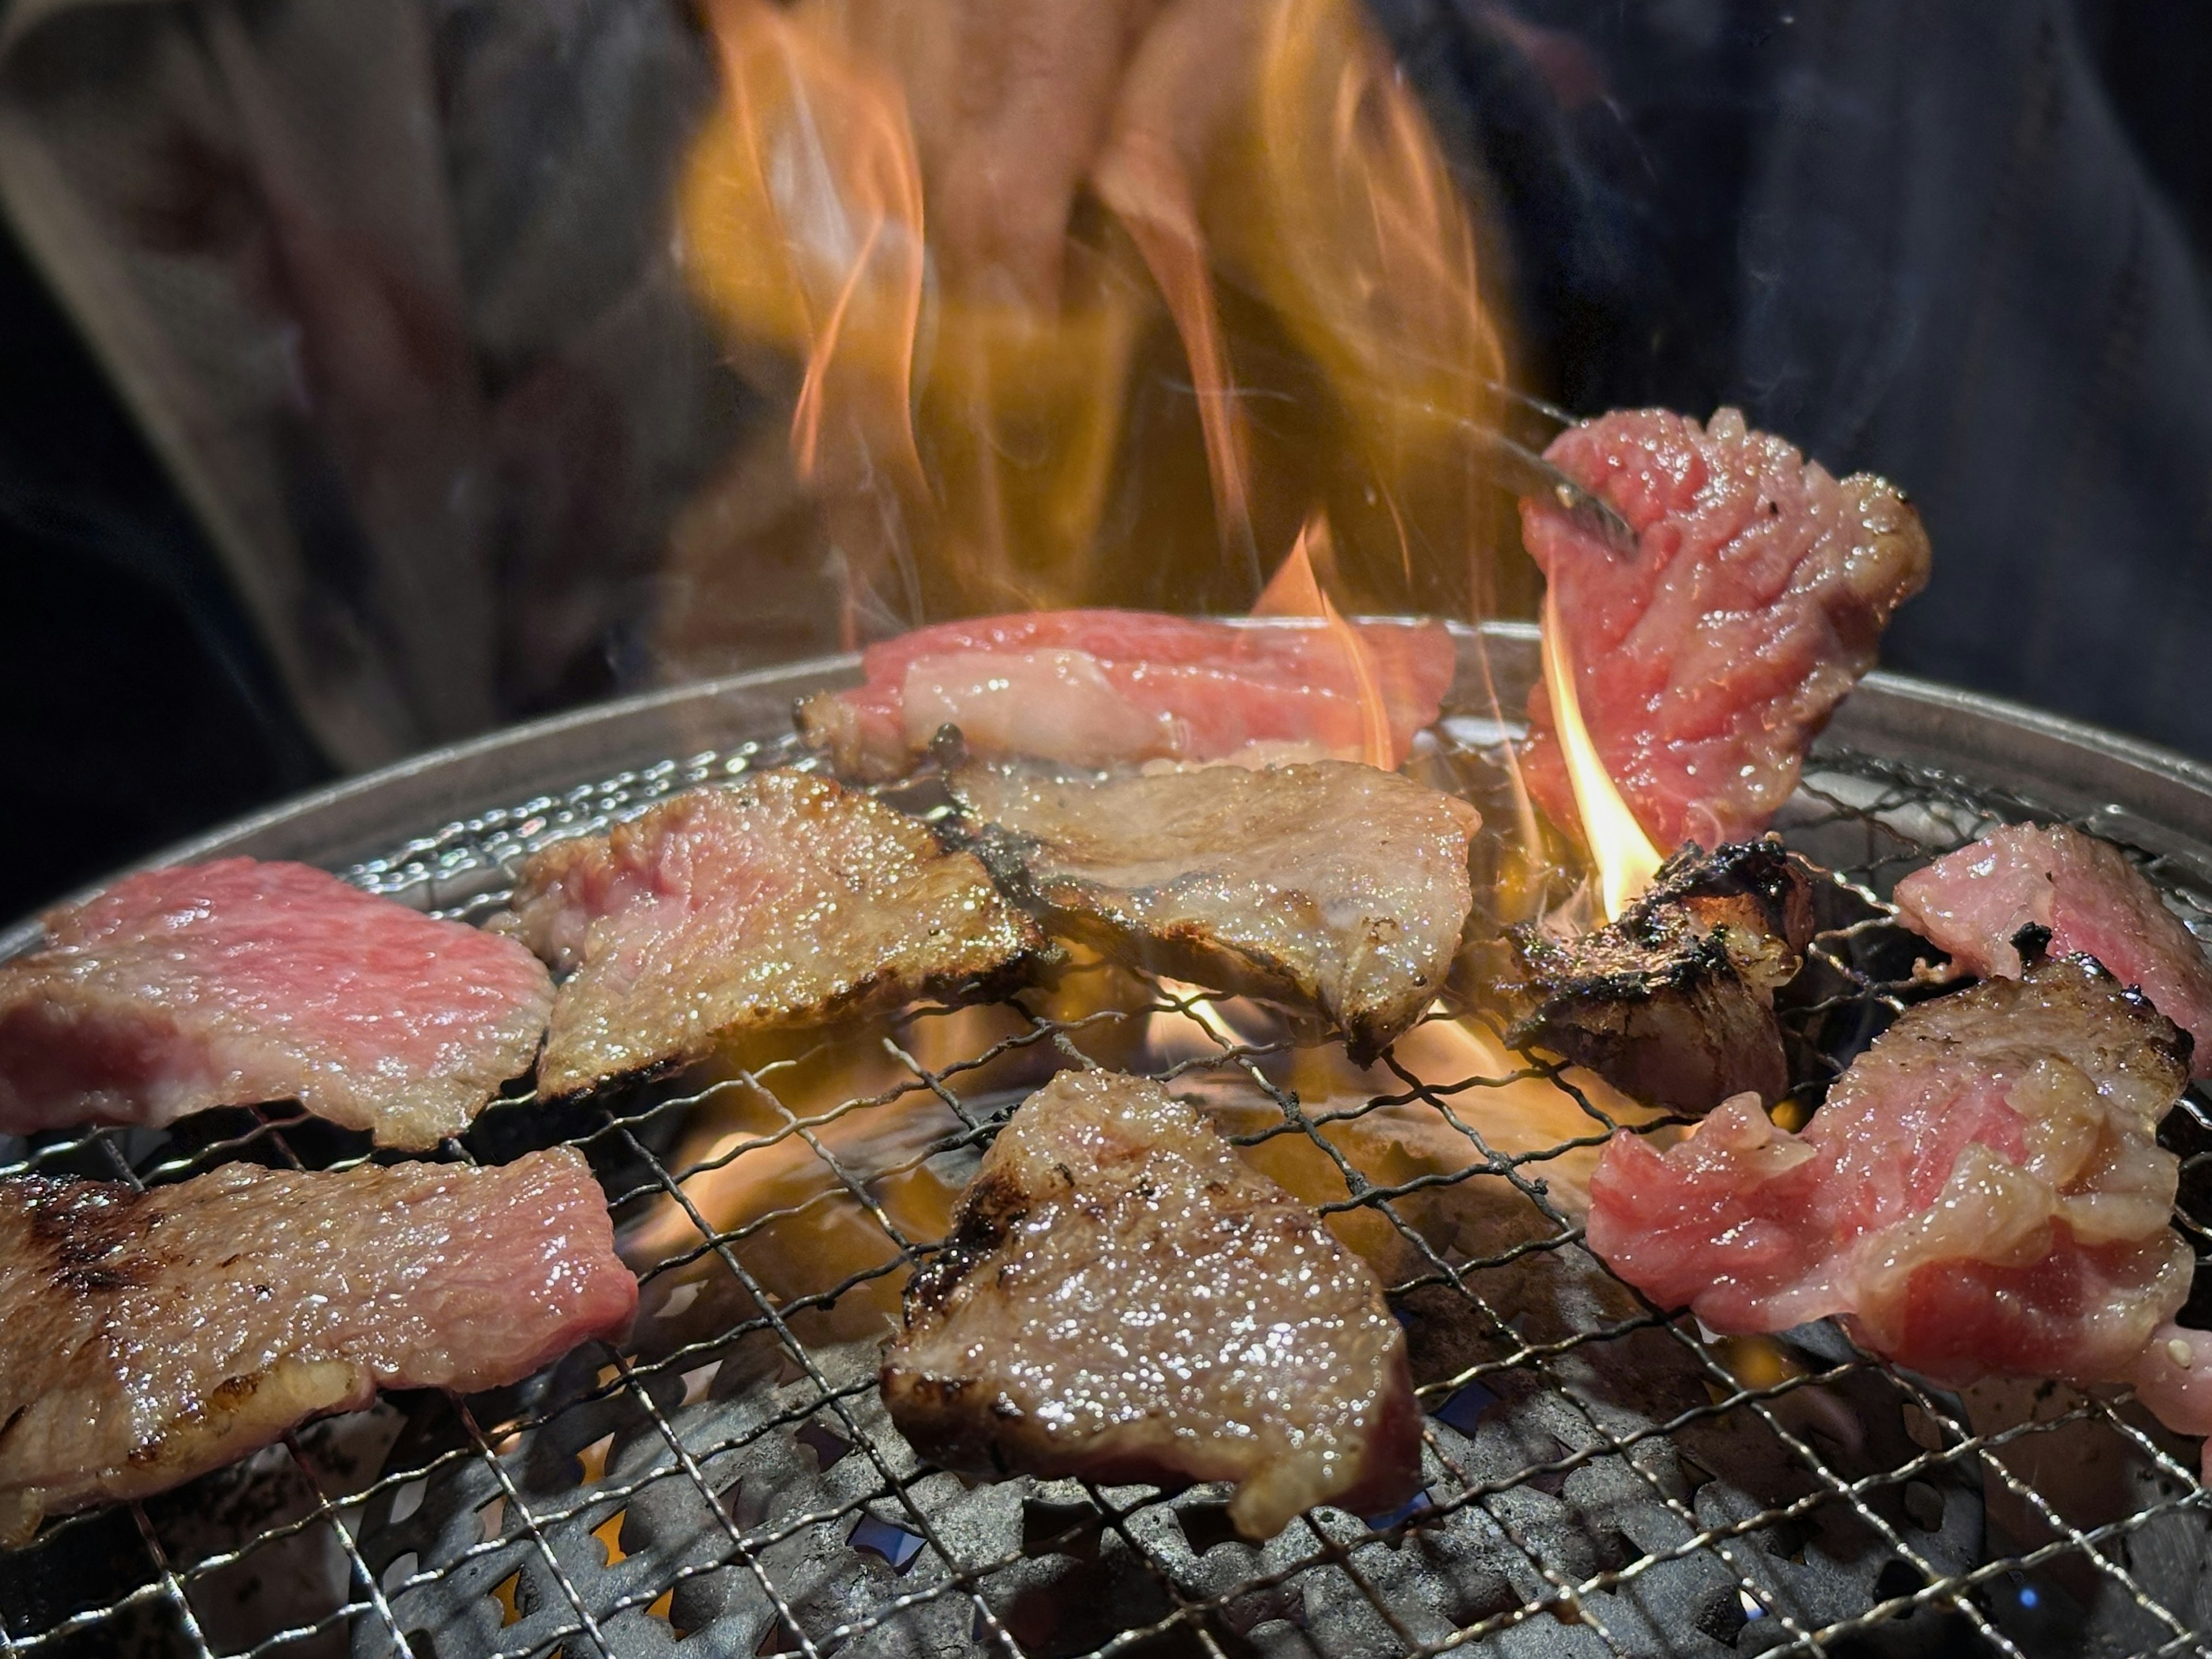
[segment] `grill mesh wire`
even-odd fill
[[[910,1011],[884,1043],[905,1074],[893,1090],[786,1122],[829,1173],[828,1188],[884,1231],[891,1259],[777,1303],[752,1275],[747,1243],[785,1210],[720,1234],[696,1208],[693,1258],[711,1255],[764,1309],[709,1340],[648,1359],[596,1346],[557,1368],[566,1382],[489,1398],[413,1401],[401,1431],[348,1419],[298,1431],[254,1461],[165,1498],[55,1521],[0,1574],[0,1651],[113,1651],[126,1638],[190,1653],[448,1652],[401,1612],[426,1591],[476,1586],[477,1651],[523,1656],[684,1650],[678,1597],[717,1574],[742,1573],[769,1613],[756,1650],[828,1655],[948,1606],[968,1612],[968,1635],[984,1649],[1028,1651],[992,1593],[995,1576],[1052,1543],[1126,1551],[1158,1588],[1143,1621],[1091,1647],[1114,1653],[1170,1637],[1200,1652],[1237,1651],[1251,1607],[1322,1574],[1365,1604],[1399,1647],[1423,1655],[1543,1626],[1575,1652],[1638,1652],[1616,1615],[1641,1578],[1685,1559],[1715,1562],[1742,1616],[1713,1639],[1778,1653],[1826,1652],[1924,1608],[2007,1655],[2038,1650],[2008,1618],[2059,1565],[2132,1613],[2122,1652],[2203,1651],[2203,1561],[2150,1587],[2130,1548],[2149,1529],[2203,1545],[2205,1490],[2120,1400],[2063,1395],[2027,1420],[1978,1431],[1954,1399],[1857,1352],[1757,1378],[1657,1308],[1534,1343],[1483,1292],[1482,1273],[1534,1249],[1588,1256],[1541,1179],[1552,1159],[1616,1131],[1591,1099],[1540,1066],[1588,1114],[1589,1132],[1558,1147],[1501,1154],[1484,1139],[1482,1095],[1510,1078],[1424,1076],[1390,1059],[1401,1099],[1425,1100],[1467,1140],[1467,1176],[1504,1179],[1545,1219],[1547,1237],[1492,1258],[1448,1259],[1400,1211],[1435,1178],[1376,1186],[1318,1132],[1328,1126],[1269,1072],[1270,1043],[1247,1042],[1184,988],[1148,981],[1149,1001],[1072,1020],[1022,1011],[1020,1029],[949,1063],[925,1064],[914,1036],[948,1011]],[[1510,1374],[1553,1386],[1570,1356],[1641,1331],[1662,1333],[1706,1385],[1707,1406],[1626,1435],[1554,1387],[1585,1432],[1502,1479],[1464,1466],[1431,1424],[1425,1509],[1366,1525],[1326,1510],[1294,1525],[1258,1571],[1222,1588],[1159,1546],[1157,1492],[1097,1489],[1024,1512],[1066,1520],[1065,1534],[984,1557],[945,1535],[915,1466],[883,1421],[867,1371],[805,1341],[793,1322],[912,1261],[932,1241],[907,1237],[823,1133],[850,1114],[918,1091],[944,1103],[958,1126],[899,1170],[984,1139],[1009,1102],[963,1099],[960,1080],[1018,1049],[1047,1047],[1078,1063],[1103,1022],[1188,1023],[1201,1051],[1168,1067],[1180,1085],[1227,1073],[1257,1089],[1283,1121],[1246,1141],[1303,1134],[1336,1164],[1347,1192],[1337,1208],[1376,1211],[1403,1237],[1422,1271],[1393,1294],[1425,1284],[1450,1295],[1505,1351],[1423,1389],[1430,1412]],[[638,771],[447,827],[345,873],[358,884],[454,916],[479,917],[503,898],[503,863],[554,837],[599,829],[677,789],[793,757],[788,749],[750,744]],[[2033,803],[1868,756],[1824,752],[1784,821],[1787,836],[1869,892],[1999,820],[2044,816]],[[744,1436],[803,1440],[848,1471],[839,1498],[803,1514],[750,1515],[712,1465],[734,1448],[701,1445],[678,1427],[672,1405],[740,1334],[781,1350],[782,1382]],[[336,1168],[370,1156],[365,1139],[279,1111],[215,1112],[171,1129],[46,1136],[7,1167],[154,1183],[190,1177],[230,1158]],[[450,1157],[506,1156],[555,1128],[619,1178],[618,1216],[659,1199],[681,1203],[701,1165],[671,1164],[665,1130],[743,1080],[693,1080],[613,1094],[549,1127],[526,1093],[495,1104]],[[1632,1473],[1680,1523],[1672,1540],[1584,1571],[1546,1548],[1512,1501],[1601,1462]],[[1689,1418],[1757,1424],[1810,1478],[1795,1500],[1715,1520],[1638,1455]],[[1443,1632],[1408,1615],[1375,1570],[1388,1553],[1475,1512],[1523,1565],[1512,1596]],[[1757,1559],[1778,1531],[1840,1507],[1905,1566],[1842,1617],[1806,1623]],[[1967,1474],[2041,1530],[1948,1571],[1885,1501],[1929,1475]],[[1917,1455],[1862,1473],[1789,1415],[1792,1396],[1874,1377],[1923,1425]],[[879,1559],[894,1580],[872,1611],[826,1628],[799,1607],[768,1559],[795,1536],[827,1528]],[[614,1571],[629,1548],[623,1517],[668,1484],[695,1492],[720,1536],[605,1592],[559,1540],[587,1525]],[[429,1569],[411,1552],[371,1562],[365,1516],[390,1526],[459,1474],[484,1493],[482,1539]],[[2084,1516],[2038,1484],[2040,1448],[2087,1433],[2151,1474],[2118,1512]],[[1864,966],[1879,921],[1823,936],[1815,951],[1834,975],[1830,993],[1791,1014],[1801,1033],[1859,1009],[1899,1006],[1905,986]],[[586,1439],[617,1407],[659,1443],[657,1454],[596,1469]],[[2212,925],[2191,867],[2144,854],[2143,866],[2200,933]],[[538,1442],[584,1456],[556,1502],[517,1472]],[[258,1594],[319,1563],[322,1588]],[[2195,1217],[2177,1216],[2202,1255],[2209,1233]],[[2209,1156],[2185,1158],[2185,1199]],[[2212,1131],[2193,1096],[2183,1111]]]

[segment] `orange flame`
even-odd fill
[[[1362,760],[1384,769],[1395,769],[1404,757],[1396,752],[1379,675],[1370,647],[1331,600],[1315,568],[1316,553],[1327,561],[1332,549],[1327,521],[1316,515],[1307,521],[1291,550],[1253,606],[1253,616],[1317,618],[1324,624],[1341,652],[1356,692],[1362,720]]]
[[[1480,216],[1357,0],[1254,0],[1250,5],[1158,9],[1134,29],[1102,131],[1071,157],[1073,197],[1048,281],[1016,283],[960,239],[978,191],[930,173],[973,152],[971,135],[939,130],[967,106],[962,41],[945,13],[853,0],[698,0],[719,58],[723,97],[689,155],[676,216],[689,279],[749,380],[788,398],[787,478],[757,459],[732,467],[688,522],[661,626],[667,647],[706,658],[719,631],[708,611],[750,591],[720,568],[756,559],[769,537],[783,568],[834,573],[859,632],[981,608],[1108,604],[1221,612],[1247,601],[1261,583],[1256,551],[1326,510],[1354,608],[1491,614],[1496,550],[1510,544],[1510,503],[1474,480],[1462,430],[1492,423],[1508,358],[1478,258]]]
[[[1545,601],[1540,647],[1543,676],[1583,834],[1599,874],[1598,900],[1603,920],[1611,921],[1650,884],[1663,859],[1628,808],[1599,755],[1582,716],[1576,686],[1576,674],[1559,626],[1555,596],[1547,591]]]
[[[805,367],[790,424],[793,459],[802,478],[820,471],[824,424],[840,391],[862,444],[869,423],[884,423],[897,460],[920,472],[910,417],[913,363],[926,276],[922,184],[902,90],[894,78],[844,54],[801,17],[760,0],[706,0],[727,99],[694,149],[680,192],[686,259],[694,281],[711,301],[802,356]]]

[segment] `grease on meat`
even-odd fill
[[[584,1340],[626,1334],[637,1298],[636,1282],[615,1255],[604,1194],[579,1153],[557,1148],[498,1168],[410,1163],[326,1174],[229,1164],[191,1181],[142,1191],[122,1184],[21,1176],[0,1186],[0,1543],[21,1543],[46,1515],[159,1492],[265,1445],[306,1419],[365,1407],[378,1388],[433,1387],[469,1392],[516,1382]]]
[[[954,766],[951,786],[994,872],[1036,908],[1051,929],[1127,962],[1208,987],[1315,1009],[1344,1034],[1356,1057],[1370,1059],[1423,1015],[1446,980],[1472,903],[1468,845],[1480,820],[1472,805],[1405,778],[1352,762],[1325,761],[1253,769],[1226,766],[1107,778],[1063,775],[1032,767],[970,763]]]
[[[998,893],[973,855],[945,850],[921,823],[820,775],[783,770],[675,796],[605,835],[555,843],[526,863],[513,903],[513,926],[540,956],[572,975],[561,986],[538,1076],[542,1092],[565,1096],[624,1074],[702,1057],[723,1036],[885,1012],[923,995],[984,989],[1027,972],[1046,951],[1036,925]]]
[[[1314,1213],[1250,1168],[1191,1109],[1145,1079],[1066,1073],[1028,1099],[1001,1132],[960,1204],[945,1251],[915,1274],[906,1296],[907,1328],[884,1356],[882,1388],[893,1419],[920,1453],[945,1467],[983,1474],[1083,1475],[1106,1482],[1235,1480],[1231,1517],[1249,1537],[1269,1538],[1305,1508],[1326,1501],[1370,1514],[1401,1503],[1419,1483],[1419,1431],[1404,1340],[1372,1273],[1334,1240]]]

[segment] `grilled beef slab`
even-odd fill
[[[1732,1095],[1748,1091],[1771,1103],[1790,1086],[1785,1054],[1773,1007],[1773,994],[1796,973],[1814,927],[1810,888],[1805,867],[1771,840],[1726,846],[1710,854],[1688,847],[1662,866],[1652,884],[1614,923],[1566,939],[1528,926],[1508,934],[1514,969],[1498,989],[1515,1019],[1507,1039],[1516,1048],[1542,1047],[1588,1067],[1632,1097],[1674,1112],[1703,1113]]]
[[[1106,778],[1063,775],[1035,767],[963,762],[951,768],[951,786],[994,872],[1058,932],[1122,960],[1228,993],[1251,994],[1316,1010],[1340,1030],[1364,1064],[1419,1018],[1444,982],[1473,900],[1467,855],[1480,817],[1469,805],[1398,775],[1354,763],[1328,761],[1255,769],[1225,766]]]
[[[1231,1517],[1249,1537],[1269,1538],[1306,1507],[1325,1501],[1372,1514],[1409,1498],[1419,1480],[1419,1428],[1403,1338],[1371,1272],[1340,1246],[1311,1212],[1245,1164],[1195,1113],[1150,1080],[1101,1073],[1066,1073],[1032,1096],[1006,1124],[963,1199],[944,1252],[916,1273],[906,1295],[907,1328],[885,1353],[882,1389],[894,1421],[921,1455],[946,1468],[982,1474],[1080,1475],[1106,1482],[1236,1480]]]
[[[437,1387],[467,1392],[516,1382],[585,1340],[625,1334],[636,1303],[636,1283],[616,1256],[604,1196],[580,1155],[566,1149],[534,1153],[502,1168],[411,1164],[325,1174],[231,1164],[188,1182],[142,1192],[124,1184],[18,1177],[0,1188],[0,1543],[21,1544],[46,1515],[159,1492],[268,1443],[308,1418],[363,1407],[378,1388]]]
[[[1416,731],[1433,722],[1455,671],[1455,646],[1441,623],[1358,623],[1363,660],[1356,662],[1340,635],[1320,623],[1286,620],[1249,624],[1111,610],[1068,610],[942,623],[870,647],[863,653],[864,686],[810,698],[800,709],[800,729],[847,775],[880,779],[903,775],[945,725],[957,725],[979,754],[1026,755],[1090,768],[1156,759],[1219,760],[1253,744],[1298,745],[1352,759],[1364,754],[1364,675],[1383,706],[1397,763]]]
[[[1737,410],[1723,409],[1706,424],[1663,410],[1616,411],[1570,429],[1550,446],[1547,459],[1617,508],[1638,535],[1636,556],[1625,559],[1546,500],[1522,501],[1524,540],[1550,580],[1553,613],[1573,666],[1577,702],[1601,759],[1644,828],[1662,848],[1692,840],[1710,848],[1758,836],[1794,788],[1807,746],[1860,676],[1874,665],[1878,638],[1895,608],[1927,582],[1929,548],[1915,510],[1884,480],[1863,473],[1838,481],[1782,440],[1749,429]],[[1557,823],[1579,823],[1542,680],[1529,695],[1530,739],[1521,757],[1532,792]]]
[[[725,1034],[811,1024],[895,1007],[917,997],[1017,975],[1046,950],[1036,924],[998,894],[974,856],[945,851],[921,823],[818,775],[781,770],[675,796],[606,835],[556,843],[526,862],[514,900],[512,925],[541,957],[572,975],[561,986],[538,1076],[541,1091],[556,1096],[580,1091],[616,1076],[701,1057]]]
[[[1972,974],[2018,977],[2022,971],[2022,930],[2051,955],[2086,954],[2095,957],[2124,982],[2139,988],[2163,1013],[2192,1034],[2197,1077],[2212,1076],[2212,969],[2200,944],[2118,848],[2065,826],[2005,826],[1899,882],[1893,896],[1902,919]]]
[[[528,1069],[545,1029],[554,993],[545,969],[515,942],[422,914],[304,866],[238,858],[132,875],[89,902],[48,915],[46,947],[0,965],[0,1129],[21,1134],[88,1121],[158,1125],[210,1107],[296,1099],[308,1110],[392,1146],[421,1148],[461,1132],[501,1084]]]
[[[2199,1340],[2170,1323],[2189,1291],[2193,1255],[2170,1224],[2179,1160],[2155,1141],[2156,1127],[2186,1084],[2189,1038],[2090,959],[2075,956],[1911,1008],[1849,1068],[1802,1135],[1776,1127],[1749,1095],[1725,1103],[1686,1140],[1662,1155],[1631,1134],[1613,1138],[1592,1180],[1588,1242],[1613,1269],[1662,1304],[1690,1307],[1708,1327],[1724,1333],[1773,1332],[1823,1316],[1842,1316],[1869,1348],[1948,1384],[2000,1373],[2050,1376],[2080,1383],[2141,1381],[2185,1432],[2212,1431],[2212,1395],[2176,1378]]]

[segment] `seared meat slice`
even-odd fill
[[[1589,1243],[1615,1271],[1665,1306],[1689,1306],[1708,1327],[1724,1333],[1773,1332],[1823,1316],[1842,1316],[1869,1348],[1948,1384],[1999,1373],[2051,1376],[2078,1383],[2143,1381],[2151,1402],[2185,1433],[2212,1431],[2212,1395],[2175,1376],[2203,1337],[2171,1324],[2191,1285],[2192,1252],[2170,1225],[2179,1161],[2155,1141],[2155,1129],[2185,1085],[2190,1038],[2090,959],[2075,956],[1910,1008],[1840,1079],[1802,1135],[1776,1127],[1748,1095],[1729,1102],[1663,1156],[1628,1133],[1609,1142],[1591,1184]]]
[[[1342,757],[1362,757],[1366,730],[1360,683],[1364,672],[1382,702],[1398,760],[1415,732],[1434,721],[1455,669],[1455,646],[1441,623],[1358,623],[1364,660],[1356,664],[1339,635],[1321,623],[1287,620],[1245,624],[1136,611],[1073,609],[942,623],[870,647],[863,653],[864,686],[808,699],[799,714],[801,730],[845,775],[881,779],[903,775],[945,725],[957,725],[978,754],[1025,755],[1091,768],[1159,758],[1202,762],[1226,757],[1250,744],[1301,745]]]
[[[1728,845],[1710,854],[1688,847],[1662,867],[1652,885],[1614,923],[1565,939],[1530,927],[1508,935],[1516,969],[1501,989],[1515,1019],[1507,1039],[1516,1048],[1545,1048],[1595,1072],[1626,1094],[1671,1111],[1698,1113],[1745,1091],[1771,1103],[1790,1085],[1772,994],[1796,973],[1814,930],[1811,894],[1807,871],[1774,841]]]
[[[538,1076],[541,1091],[556,1096],[580,1091],[615,1076],[703,1056],[723,1034],[822,1023],[1019,975],[1046,950],[1036,925],[999,895],[975,857],[945,851],[921,823],[822,776],[780,770],[677,795],[606,835],[556,843],[526,863],[513,902],[513,927],[543,958],[573,975],[561,986]]]
[[[886,1352],[881,1382],[892,1419],[921,1455],[944,1467],[979,1474],[1081,1475],[1105,1482],[1236,1480],[1230,1516],[1245,1535],[1263,1540],[1311,1504],[1328,1501],[1369,1515],[1409,1498],[1419,1478],[1419,1429],[1403,1338],[1371,1272],[1336,1242],[1312,1212],[1250,1168],[1190,1109],[1148,1080],[1102,1073],[1064,1073],[1030,1098],[1002,1130],[961,1202],[944,1252],[915,1273],[906,1295],[906,1329]]]
[[[141,1191],[122,1184],[22,1177],[0,1184],[0,1542],[21,1544],[46,1515],[159,1492],[270,1443],[301,1420],[366,1406],[378,1388],[436,1387],[466,1392],[514,1382],[584,1340],[626,1334],[636,1301],[636,1283],[615,1255],[604,1194],[580,1154],[565,1149],[533,1153],[502,1168],[410,1164],[324,1174],[230,1164],[189,1182]]]
[[[86,902],[47,915],[46,947],[0,965],[0,1129],[21,1134],[91,1121],[158,1125],[210,1107],[297,1099],[307,1110],[397,1146],[423,1148],[462,1131],[502,1083],[528,1070],[545,1029],[554,993],[545,969],[514,941],[424,915],[304,866],[239,858],[141,872]]]
[[[1638,534],[1637,556],[1626,560],[1545,500],[1522,501],[1524,540],[1551,581],[1552,607],[1573,669],[1579,707],[1606,769],[1656,844],[1715,846],[1758,836],[1794,788],[1807,745],[1875,658],[1879,637],[1895,608],[1927,582],[1929,547],[1915,511],[1888,483],[1863,473],[1838,481],[1782,440],[1748,429],[1737,410],[1723,409],[1707,425],[1664,410],[1616,411],[1565,432],[1546,453],[1563,471],[1616,507]],[[1521,758],[1532,791],[1554,821],[1571,829],[1579,823],[1541,679],[1529,695],[1531,736]]]
[[[1467,854],[1479,817],[1469,805],[1400,776],[1354,763],[1326,761],[1253,770],[1231,765],[1104,779],[1064,776],[1033,768],[965,763],[951,768],[951,792],[975,828],[978,848],[1007,889],[1034,905],[1051,929],[1120,959],[1209,987],[1313,1008],[1343,1032],[1355,1057],[1368,1060],[1422,1015],[1445,980],[1473,900]]]
[[[1903,920],[1974,975],[2017,977],[2023,969],[2019,941],[2024,929],[2051,955],[2092,955],[2125,984],[2133,984],[2194,1038],[2196,1076],[2212,1076],[2212,967],[2197,939],[2118,848],[2063,826],[2014,825],[1950,854],[1899,882],[1893,896]]]

